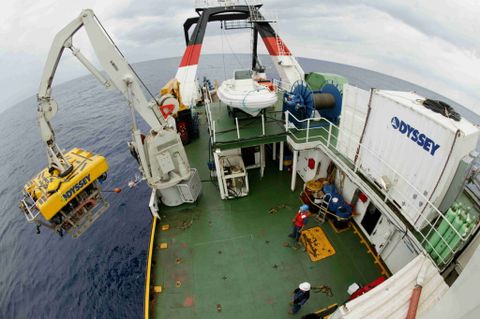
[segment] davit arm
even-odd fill
[[[159,103],[155,100],[149,102],[144,95],[139,79],[129,64],[99,22],[92,10],[87,9],[60,31],[56,36],[51,47],[44,69],[37,98],[38,102],[38,121],[40,126],[42,139],[46,144],[49,163],[49,168],[58,170],[59,174],[65,176],[70,172],[72,168],[55,142],[55,135],[50,122],[58,109],[57,104],[51,95],[53,79],[59,62],[65,48],[70,49],[74,56],[107,88],[113,87],[119,90],[127,99],[132,111],[132,140],[129,144],[130,148],[140,165],[140,169],[148,183],[153,189],[163,189],[171,187],[184,180],[188,179],[190,175],[190,169],[187,157],[179,136],[175,131],[169,127],[159,108]],[[106,78],[85,57],[72,43],[72,36],[84,26],[97,58],[108,78]],[[135,117],[135,112],[139,114],[152,129],[147,135],[143,135],[137,127]],[[171,104],[172,99],[167,99]]]

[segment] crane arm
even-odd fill
[[[166,125],[165,119],[152,110],[157,103],[151,103],[146,99],[135,73],[103,28],[92,10],[86,9],[74,20],[62,29],[55,37],[50,50],[44,69],[38,95],[39,103],[52,101],[51,94],[51,89],[54,76],[59,62],[65,48],[70,49],[80,62],[107,88],[114,86],[127,98],[132,98],[132,105],[152,129],[159,130]],[[83,27],[85,27],[86,32],[100,63],[110,79],[105,79],[102,75],[83,55],[80,51],[72,45],[72,38],[77,31]]]
[[[55,37],[46,62],[38,94],[38,117],[42,138],[47,145],[47,152],[49,160],[49,167],[58,170],[60,175],[67,175],[71,170],[71,166],[55,143],[55,137],[50,122],[51,118],[56,114],[58,107],[51,95],[53,79],[59,62],[65,48],[70,49],[74,56],[107,88],[114,87],[124,95],[132,109],[133,128],[132,133],[133,141],[129,143],[132,152],[140,165],[140,169],[151,188],[160,189],[169,188],[190,177],[190,166],[180,138],[176,132],[169,127],[159,108],[159,104],[155,99],[149,102],[143,92],[140,80],[98,20],[92,10],[87,9],[82,11],[80,15],[61,30]],[[72,43],[72,38],[78,30],[84,27],[97,57],[107,77],[106,79],[102,74]],[[139,114],[151,128],[150,134],[144,135],[136,127],[135,111]]]

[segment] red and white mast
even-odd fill
[[[296,81],[304,80],[304,72],[296,59],[288,48],[272,27],[269,20],[265,19],[258,10],[263,5],[256,0],[252,6],[248,1],[242,0],[231,0],[215,1],[209,0],[207,1],[198,1],[196,8],[199,17],[189,18],[184,24],[184,28],[187,45],[175,77],[180,84],[180,92],[183,104],[187,105],[191,105],[195,104],[199,93],[196,81],[196,75],[202,47],[202,44],[208,22],[214,21],[246,20],[251,23],[254,31],[254,38],[253,59],[252,68],[255,68],[258,62],[257,53],[257,38],[259,33],[263,41],[281,79],[283,88],[289,90]],[[189,28],[195,24],[195,28],[192,35],[189,39]]]

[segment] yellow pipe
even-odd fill
[[[147,319],[149,318],[149,311],[150,291],[150,287],[151,267],[152,257],[154,244],[154,240],[156,227],[157,218],[153,216],[153,221],[152,225],[148,256],[147,265],[146,281],[145,286],[145,291],[144,312],[144,318]]]

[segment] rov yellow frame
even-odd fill
[[[78,148],[74,148],[65,154],[67,161],[72,164],[73,168],[72,172],[64,178],[50,174],[47,167],[43,170],[28,183],[24,187],[25,191],[29,193],[35,200],[36,206],[44,218],[48,221],[53,217],[68,203],[78,194],[102,175],[108,171],[108,164],[105,157]],[[52,185],[57,190],[51,193],[48,192],[49,188],[52,189]]]

